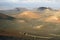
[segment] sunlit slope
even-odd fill
[[[40,16],[42,17],[40,19],[44,20],[46,22],[54,22],[59,23],[60,21],[60,11],[59,10],[57,11],[54,10],[54,11],[47,9],[43,11]]]
[[[60,18],[59,18],[55,16],[52,16],[48,17],[44,20],[47,22],[60,22]]]
[[[16,17],[19,18],[32,18],[30,19],[34,18],[32,19],[40,18],[40,15],[37,14],[31,11],[25,11],[23,12],[19,14],[18,13]]]
[[[39,11],[35,12],[39,15],[40,13],[40,18],[36,20],[41,21],[48,22],[59,23],[60,23],[60,10],[54,10],[47,9]]]

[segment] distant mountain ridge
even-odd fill
[[[8,15],[12,14],[16,14],[27,10],[29,9],[24,8],[20,8],[19,7],[15,8],[6,10],[0,10],[0,13],[6,14],[10,14]]]
[[[46,10],[47,9],[52,10],[52,8],[48,7],[39,7],[38,10]]]

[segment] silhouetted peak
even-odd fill
[[[38,10],[47,10],[45,9],[53,10],[51,8],[47,7],[39,7]]]

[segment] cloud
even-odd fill
[[[0,7],[3,6],[3,7],[7,6],[12,7],[25,7],[30,8],[43,6],[45,7],[46,6],[51,7],[55,8],[53,7],[58,8],[60,7],[59,4],[60,4],[60,0],[0,0]]]
[[[18,0],[9,0],[9,2],[18,3],[20,1]]]
[[[0,0],[0,2],[6,2],[17,3],[33,3],[44,2],[57,2],[54,0]]]
[[[0,0],[1,3],[6,3],[4,2],[9,3],[18,3],[20,1],[18,0]]]
[[[20,2],[25,3],[33,3],[44,2],[50,2],[51,4],[51,2],[55,3],[57,1],[53,0],[20,0]]]

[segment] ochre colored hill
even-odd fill
[[[56,22],[56,23],[60,22],[60,18],[59,18],[56,16],[51,16],[47,18],[45,18],[46,23],[47,22]]]
[[[41,18],[39,17],[41,16],[36,13],[30,11],[27,11],[23,12],[17,15],[16,17],[19,18]]]

